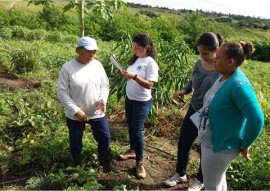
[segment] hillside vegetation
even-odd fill
[[[125,11],[114,13],[114,20],[105,20],[99,15],[94,14],[90,11],[85,17],[85,35],[89,35],[107,41],[119,41],[123,35],[128,34],[131,36],[142,31],[149,33],[157,42],[160,39],[171,42],[183,40],[196,52],[196,40],[200,34],[206,31],[212,31],[223,35],[226,41],[238,41],[242,40],[254,42],[257,50],[252,59],[260,61],[270,61],[270,55],[265,53],[270,49],[269,40],[270,32],[266,26],[269,26],[269,20],[233,15],[225,16],[232,21],[228,22],[221,19],[225,17],[220,13],[210,13],[201,11],[179,10],[171,10],[164,8],[156,8],[130,4]],[[0,22],[1,26],[0,37],[5,39],[18,36],[13,28],[18,27],[23,38],[27,38],[31,40],[31,37],[27,36],[27,30],[40,30],[35,33],[42,33],[42,30],[51,31],[72,35],[79,35],[80,28],[79,23],[79,17],[75,9],[63,13],[62,7],[67,3],[64,1],[60,1],[52,6],[41,6],[28,5],[26,1],[18,1],[13,8],[9,7],[10,2],[6,1],[0,2],[1,16]],[[252,27],[253,24],[258,27]]]

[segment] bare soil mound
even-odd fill
[[[25,79],[17,78],[7,75],[9,74],[4,73],[0,73],[0,91],[4,89],[11,91],[19,90],[24,91],[30,91],[34,89],[38,88],[42,85],[41,84],[38,80],[30,79]]]

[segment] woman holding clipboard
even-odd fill
[[[152,41],[150,37],[146,34],[137,34],[133,39],[133,44],[134,54],[130,61],[130,65],[126,71],[122,71],[118,70],[118,74],[126,78],[127,80],[126,90],[125,105],[125,112],[128,125],[128,129],[130,141],[130,149],[124,154],[119,156],[123,160],[132,159],[136,159],[136,174],[138,178],[145,178],[146,174],[145,169],[143,165],[143,160],[144,140],[142,130],[143,132],[145,121],[152,107],[152,101],[151,88],[153,87],[154,83],[158,81],[158,65],[155,60],[156,55],[156,51]]]

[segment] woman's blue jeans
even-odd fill
[[[70,151],[72,155],[80,154],[82,150],[83,146],[82,140],[85,127],[85,124],[87,123],[91,125],[92,132],[95,139],[98,143],[98,153],[102,153],[107,152],[110,150],[110,133],[107,121],[105,116],[103,117],[94,119],[90,119],[88,122],[81,122],[76,120],[72,120],[68,118],[67,119],[67,124],[69,131],[70,147]]]
[[[148,101],[142,101],[130,100],[126,95],[125,104],[125,112],[128,125],[128,129],[130,141],[130,149],[135,151],[136,157],[136,162],[140,162],[143,160],[144,140],[142,130],[143,132],[145,121],[152,107],[152,99]]]

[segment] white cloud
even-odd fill
[[[219,12],[227,14],[235,14],[249,16],[259,17],[264,18],[269,18],[270,20],[270,1],[268,0],[228,0],[225,1],[223,0],[170,0],[127,0],[125,1],[130,2],[137,3],[146,5],[145,4],[153,6],[167,7],[173,9],[189,9],[193,10],[200,9],[206,11],[212,11]]]

